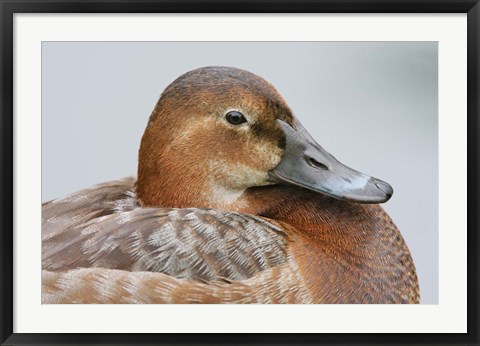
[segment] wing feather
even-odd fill
[[[212,281],[219,280],[245,280],[263,271],[286,262],[287,237],[281,229],[272,223],[256,216],[209,209],[140,208],[134,196],[133,187],[133,180],[123,180],[81,191],[62,200],[50,202],[43,206],[43,233],[42,264],[43,270],[56,271],[92,267],[133,271],[145,271],[162,273],[179,279]]]

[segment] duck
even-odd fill
[[[251,72],[233,67],[209,66],[186,72],[165,88],[150,116],[139,147],[137,178],[129,177],[100,184],[42,204],[42,302],[46,304],[193,304],[251,303],[256,304],[417,304],[420,300],[418,280],[411,254],[398,228],[380,205],[391,198],[394,190],[389,183],[347,167],[319,145],[303,126],[275,87],[263,78]]]

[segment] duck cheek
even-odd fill
[[[232,164],[225,178],[225,183],[233,187],[245,189],[254,186],[259,186],[263,185],[268,178],[268,172],[263,171],[249,165],[243,164]]]
[[[268,143],[263,143],[256,146],[252,153],[252,160],[251,164],[258,170],[267,172],[276,167],[280,162],[285,151],[276,145]]]

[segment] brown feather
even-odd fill
[[[45,206],[44,230],[50,230],[51,226],[55,226],[55,233],[47,232],[43,238],[42,265],[43,269],[53,271],[72,269],[80,267],[97,267],[135,271],[148,271],[161,272],[177,278],[207,280],[239,280],[248,278],[286,261],[286,236],[280,228],[255,216],[207,209],[137,208],[118,208],[119,200],[124,205],[134,205],[127,202],[134,192],[130,179],[123,179],[121,183],[130,182],[130,185],[118,183],[104,184],[81,191],[55,203],[59,210],[67,213],[61,218],[68,221],[61,223],[57,218],[48,217],[51,205]],[[95,200],[96,196],[102,196],[103,205],[94,203],[88,207],[72,205],[72,201]],[[125,199],[109,200],[109,196],[115,198],[126,195]],[[60,230],[61,224],[65,228]]]
[[[142,139],[139,154],[138,179],[128,178],[95,186],[42,205],[42,302],[47,303],[419,303],[419,289],[415,268],[409,251],[398,229],[380,206],[343,202],[297,187],[273,185],[268,173],[281,162],[286,146],[286,136],[278,123],[279,119],[295,128],[296,121],[287,104],[271,84],[249,72],[227,67],[210,67],[195,70],[182,75],[165,90],[153,111]],[[242,111],[249,120],[239,127],[226,123],[224,114],[232,109]]]

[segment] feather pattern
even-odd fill
[[[167,208],[139,208],[134,201],[133,180],[128,178],[120,181],[98,185],[90,189],[83,190],[64,199],[45,204],[43,210],[43,246],[42,257],[43,269],[54,271],[85,267],[98,267],[123,270],[160,272],[176,278],[206,280],[211,281],[223,279],[230,280],[243,280],[286,261],[286,235],[279,227],[256,216],[230,212],[222,212],[212,209],[190,208],[181,209]]]

